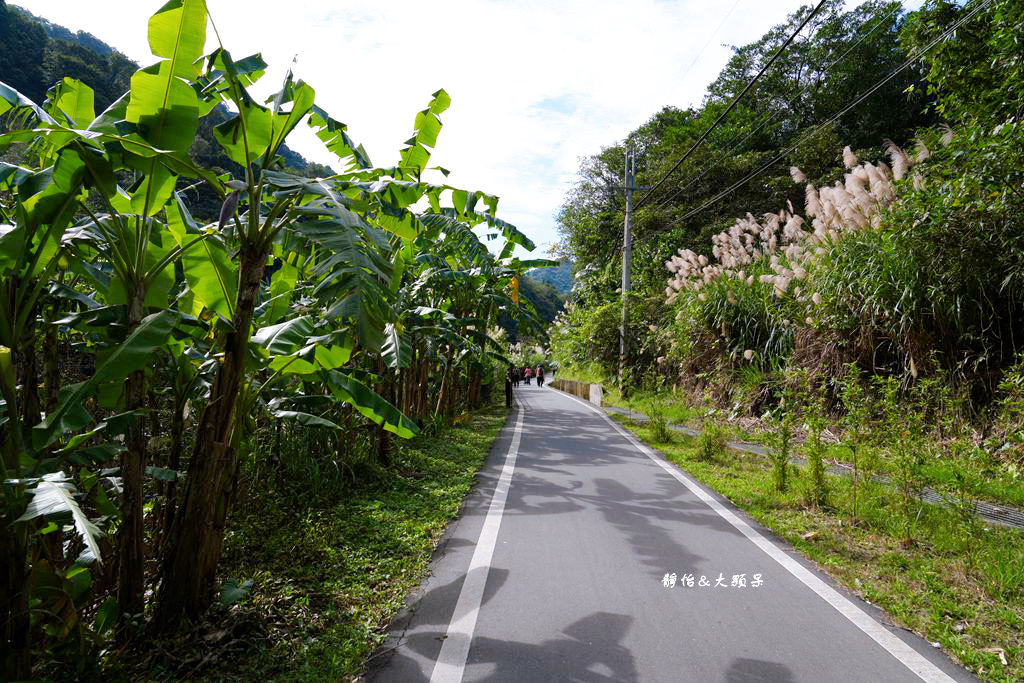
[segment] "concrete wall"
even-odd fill
[[[603,397],[603,387],[599,384],[586,383],[569,380],[559,379],[555,379],[548,384],[559,390],[573,395],[588,401],[598,406],[601,405]]]

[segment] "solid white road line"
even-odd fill
[[[953,683],[953,679],[866,613],[787,554],[714,498],[694,481],[648,448],[598,408],[569,394],[564,395],[598,414],[637,449],[681,483],[770,557],[834,608],[924,681],[928,683]]]
[[[430,679],[431,683],[457,683],[461,681],[483,597],[485,587],[511,481],[516,463],[521,436],[524,411],[520,404],[510,445],[480,535],[465,578],[441,649]]]

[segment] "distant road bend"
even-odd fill
[[[788,546],[650,450],[592,406],[553,389],[522,385],[516,392],[517,408],[496,444],[459,519],[450,526],[427,580],[409,607],[393,624],[388,642],[372,659],[367,679],[376,682],[538,681],[829,682],[975,681],[974,677],[924,640],[886,623],[884,614],[836,586]]]

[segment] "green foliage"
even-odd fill
[[[806,500],[812,507],[819,508],[827,504],[829,488],[826,479],[824,459],[827,448],[822,436],[828,425],[824,392],[825,387],[814,387],[808,372],[804,370],[793,373],[796,386],[796,399],[802,411],[806,438],[803,451],[807,460],[807,481],[804,495]]]
[[[552,346],[557,349],[555,357],[560,367],[584,366],[591,363],[596,364],[606,376],[613,376],[617,371],[619,354],[619,330],[621,319],[621,304],[612,302],[590,310],[579,307],[571,306],[558,318],[551,332]]]
[[[0,149],[18,157],[0,168],[0,541],[6,571],[0,585],[0,617],[12,647],[2,677],[19,680],[63,666],[86,667],[116,637],[124,640],[147,624],[167,632],[202,614],[214,598],[214,577],[241,465],[263,467],[266,477],[340,482],[345,473],[387,479],[394,463],[391,435],[411,439],[421,427],[447,423],[487,403],[504,348],[488,334],[501,317],[519,309],[508,288],[525,270],[544,264],[511,256],[514,247],[534,248],[526,236],[496,216],[497,197],[424,180],[449,96],[438,90],[416,118],[398,168],[375,168],[330,115],[315,106],[313,88],[289,75],[263,107],[246,90],[267,70],[259,55],[235,60],[221,47],[203,56],[207,9],[201,0],[165,4],[149,23],[149,42],[159,62],[134,73],[111,107],[96,117],[97,91],[81,81],[63,77],[41,104],[0,82]],[[318,132],[347,170],[316,177],[287,170],[286,137],[304,120]],[[197,151],[232,172],[219,176],[196,161]],[[8,30],[21,19],[0,3],[0,29]],[[282,461],[282,433],[304,445]],[[92,586],[88,565],[118,569]],[[244,583],[221,591],[222,602],[238,602]],[[495,258],[482,241],[503,237],[503,253]],[[528,304],[519,319],[538,328]],[[32,669],[34,657],[45,657],[45,669]],[[207,198],[176,188],[201,187]]]
[[[795,414],[794,397],[792,391],[786,388],[782,391],[782,395],[779,403],[771,413],[771,424],[766,440],[770,448],[770,455],[772,462],[772,472],[775,490],[780,493],[786,492],[789,486],[790,460],[792,453],[794,430]]]
[[[699,458],[703,461],[708,462],[712,462],[721,460],[725,454],[727,443],[728,433],[721,427],[716,424],[708,423],[703,428],[699,440]]]
[[[653,436],[656,442],[661,443],[668,443],[672,441],[674,437],[668,420],[665,414],[661,409],[659,405],[652,403],[648,411],[648,415]]]
[[[264,444],[245,467],[241,485],[254,491],[240,509],[227,538],[224,567],[239,583],[253,583],[247,599],[235,608],[261,627],[244,652],[228,661],[218,660],[219,648],[197,636],[191,645],[212,657],[196,675],[231,676],[239,679],[308,680],[336,681],[358,675],[365,659],[382,640],[386,624],[427,573],[431,554],[449,520],[454,517],[505,420],[504,408],[488,407],[463,424],[435,436],[422,435],[397,447],[393,467],[375,477],[354,460],[335,464],[324,458],[319,471],[285,473],[268,467],[272,444]],[[314,445],[307,432],[289,427],[281,456],[285,462],[310,462],[303,452]],[[160,670],[183,671],[181,658],[169,657],[155,663]],[[124,664],[128,671],[137,663],[151,674],[154,663],[139,656]],[[358,480],[350,476],[357,470],[363,474]]]
[[[636,214],[633,277],[638,301],[654,300],[663,289],[665,257],[680,248],[707,252],[707,241],[738,215],[761,216],[787,204],[802,205],[803,193],[788,180],[788,162],[802,164],[813,183],[831,183],[841,141],[859,147],[878,144],[883,137],[905,142],[914,128],[933,121],[932,114],[921,115],[924,95],[900,93],[916,79],[910,69],[859,108],[856,115],[824,128],[801,143],[792,160],[780,161],[766,171],[764,182],[749,184],[703,212],[694,211],[721,190],[758,169],[812,125],[826,120],[871,81],[879,79],[906,58],[898,39],[905,17],[894,3],[871,2],[846,12],[836,1],[814,19],[809,37],[795,42],[786,66],[770,70],[765,79],[680,170],[659,196],[643,204]],[[613,146],[582,162],[579,183],[567,197],[559,218],[564,250],[575,262],[577,280],[572,303],[601,319],[618,286],[623,205],[620,192],[625,145],[637,150],[640,182],[654,184],[711,123],[727,103],[810,10],[805,7],[757,41],[740,48],[714,83],[702,108],[687,111],[665,108],[629,136],[625,144]],[[680,294],[672,312],[644,311],[643,321],[652,331],[640,327],[630,337],[644,353],[631,356],[630,376],[645,380],[655,374],[674,384],[682,374],[710,370],[724,354],[733,365],[747,352],[760,368],[777,368],[787,364],[809,313],[796,296],[777,298],[771,285],[757,279],[769,273],[765,264],[753,264],[743,275],[755,277],[751,286],[716,282],[693,296]],[[677,316],[673,334],[666,335],[670,316]],[[597,342],[609,361],[612,346]]]
[[[928,92],[937,99],[936,110],[946,118],[957,123],[974,123],[987,127],[1020,119],[1024,111],[1024,103],[1019,95],[1024,89],[1024,66],[1020,59],[1020,36],[1024,31],[1024,4],[1019,0],[997,0],[957,29],[957,39],[944,42],[928,55]],[[929,43],[958,21],[980,7],[981,3],[976,1],[959,4],[946,0],[929,0],[910,20],[902,38],[908,46],[919,47]]]

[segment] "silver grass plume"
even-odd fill
[[[846,168],[851,169],[858,164],[858,159],[849,145],[843,148],[843,161]]]
[[[891,140],[884,140],[884,147],[891,160],[893,175],[896,180],[902,180],[910,166],[910,160],[904,151]]]

